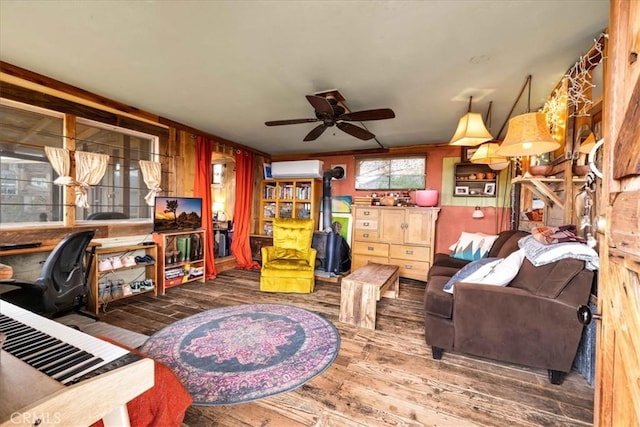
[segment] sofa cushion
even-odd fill
[[[494,257],[505,258],[515,251],[519,249],[518,242],[521,238],[528,236],[529,232],[518,230],[510,230],[501,232],[489,251],[488,257]]]
[[[571,280],[584,269],[584,261],[573,259],[563,259],[556,262],[536,267],[529,260],[525,258],[518,274],[513,280],[511,284],[512,287],[523,289],[528,291],[535,295],[553,299],[557,298]]]
[[[452,294],[454,288],[454,284],[472,275],[485,266],[490,266],[500,261],[498,258],[483,258],[469,263],[455,273],[444,285],[442,289],[445,292]]]
[[[499,259],[496,263],[492,263],[486,264],[476,271],[467,277],[458,281],[463,282],[499,286],[507,286],[518,273],[524,259],[524,250],[521,249],[514,252],[507,257]]]
[[[498,235],[487,235],[483,233],[474,233],[462,232],[457,242],[449,248],[452,252],[451,257],[471,261],[486,258],[493,244],[498,237]]]
[[[434,276],[429,281],[426,288],[424,304],[425,302],[425,312],[431,315],[447,319],[451,319],[453,310],[453,295],[443,291],[443,287],[450,277],[440,276]]]

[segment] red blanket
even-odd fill
[[[131,425],[137,427],[163,427],[180,426],[184,417],[186,410],[192,403],[192,397],[171,370],[166,365],[154,360],[155,370],[155,383],[153,387],[131,401],[127,403],[127,407]],[[102,340],[112,343],[144,357],[145,355],[137,351],[105,337],[99,336]],[[104,427],[102,420],[92,424],[92,427]]]

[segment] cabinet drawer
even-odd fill
[[[352,259],[351,268],[350,272],[352,272],[365,265],[370,262],[382,264],[388,264],[390,260],[386,257],[379,257],[363,255],[354,254]]]
[[[377,230],[378,228],[378,221],[374,219],[373,220],[369,219],[357,219],[355,222],[355,229],[358,230]]]
[[[428,262],[430,259],[430,247],[420,246],[396,245],[390,245],[389,252],[389,256],[392,258],[396,258],[415,261]]]
[[[360,242],[356,241],[353,245],[352,252],[356,254],[360,254],[369,256],[388,257],[389,255],[389,245],[382,243],[364,242]]]
[[[370,241],[375,241],[379,240],[379,236],[378,231],[368,230],[362,230],[356,229],[354,233],[354,240],[359,241],[357,240],[363,241],[361,240]]]
[[[357,208],[355,218],[358,219],[377,219],[379,215],[379,211],[378,209],[366,208]]]
[[[429,269],[430,263],[426,262],[411,261],[407,260],[390,258],[389,263],[394,265],[398,265],[399,269],[399,274],[401,277],[405,277],[423,281],[426,281],[427,273]]]

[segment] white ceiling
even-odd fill
[[[394,110],[397,118],[363,123],[384,147],[442,143],[451,139],[459,118],[467,111],[469,96],[474,96],[473,111],[485,115],[492,100],[492,133],[496,136],[528,75],[533,74],[531,108],[538,109],[566,71],[585,53],[608,24],[609,3],[605,0],[381,1],[28,1],[1,0],[0,4],[0,59],[75,86],[271,154],[317,153],[380,148],[375,140],[361,141],[333,127],[314,142],[301,141],[316,123],[266,127],[264,121],[314,117],[313,110],[304,95],[335,88],[341,90],[351,111],[386,107]],[[527,111],[526,92],[513,114]]]

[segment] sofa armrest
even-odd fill
[[[578,321],[576,315],[576,306],[562,301],[536,296],[523,289],[466,283],[455,283],[453,316],[455,327],[455,339],[454,346],[456,350],[481,356],[530,366],[567,372],[571,369],[580,339],[583,326]]]
[[[450,267],[459,269],[467,265],[470,261],[465,260],[451,257],[450,255],[442,253],[437,253],[434,256],[433,266],[437,266]]]

